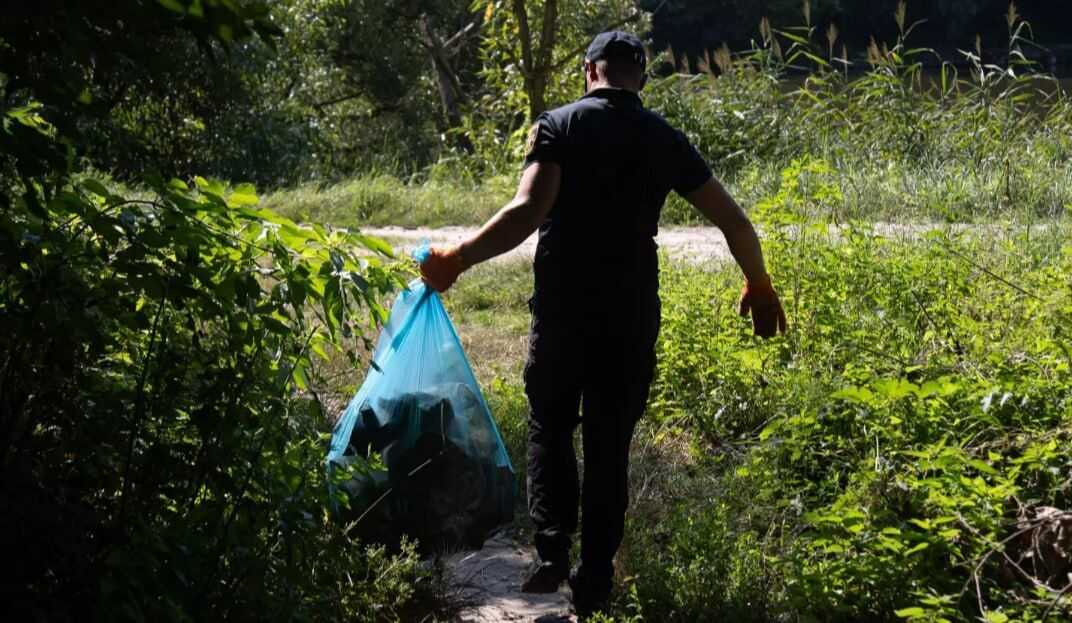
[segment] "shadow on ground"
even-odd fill
[[[459,623],[535,622],[540,623],[563,623],[577,620],[570,615],[570,607],[567,595],[562,589],[559,593],[541,595],[521,593],[520,586],[524,575],[531,568],[534,554],[530,547],[522,546],[507,531],[489,539],[480,551],[456,553],[444,562],[451,581],[465,602],[473,605],[460,614]]]

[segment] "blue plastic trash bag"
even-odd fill
[[[397,297],[378,342],[367,377],[334,428],[327,460],[329,470],[357,463],[365,468],[353,469],[356,475],[341,486],[351,501],[345,513],[348,520],[359,519],[356,530],[364,539],[393,544],[404,534],[417,539],[423,551],[480,547],[493,529],[512,520],[516,477],[500,434],[471,369],[459,339],[437,293],[418,279]],[[387,470],[370,470],[365,459],[378,452]]]

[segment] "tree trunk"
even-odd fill
[[[460,127],[462,121],[462,117],[459,104],[462,94],[459,80],[450,62],[450,52],[430,24],[427,15],[422,15],[419,22],[420,31],[430,58],[436,79],[447,129]],[[473,152],[473,147],[467,136],[459,134],[457,140],[458,147],[469,153]]]
[[[546,110],[546,89],[549,76],[552,70],[552,60],[558,25],[558,13],[557,0],[545,0],[538,48],[534,50],[534,44],[529,24],[525,0],[513,0],[512,9],[518,23],[521,48],[521,68],[529,109],[529,120],[533,119]]]

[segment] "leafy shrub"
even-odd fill
[[[299,225],[259,207],[253,189],[198,178],[193,188],[179,180],[154,180],[139,195],[121,196],[97,180],[54,170],[56,175],[24,179],[20,195],[0,215],[0,312],[5,330],[0,338],[0,460],[3,466],[1,533],[10,562],[4,606],[15,616],[47,620],[103,619],[128,620],[280,619],[295,620],[405,620],[416,602],[432,590],[431,577],[407,545],[395,554],[364,547],[331,519],[323,462],[327,418],[310,386],[314,359],[339,349],[354,358],[360,340],[386,316],[380,301],[402,283],[403,272],[386,243],[362,235]],[[19,146],[52,145],[55,131],[29,108],[5,114],[4,128],[26,138]]]
[[[1067,578],[1048,575],[1061,566],[1054,553],[1027,555],[1021,540],[1069,521],[1071,460],[1062,445],[1072,436],[1068,407],[1072,398],[1072,345],[1065,327],[1072,309],[1071,254],[1062,247],[1066,230],[1059,226],[1035,232],[917,233],[916,240],[895,241],[859,225],[836,229],[810,225],[804,236],[767,238],[773,269],[789,313],[791,334],[771,342],[757,342],[733,308],[737,272],[675,267],[663,275],[664,324],[649,416],[659,431],[678,430],[691,439],[692,479],[703,481],[652,520],[634,515],[624,574],[634,578],[637,601],[647,620],[695,620],[694,615],[765,620],[883,621],[1058,620],[1068,616]]]

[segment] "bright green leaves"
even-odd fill
[[[13,124],[17,124],[48,136],[54,136],[56,129],[41,116],[42,105],[38,102],[33,102],[28,105],[5,110],[2,121],[2,127],[6,134],[13,130]]]
[[[336,337],[340,327],[344,324],[345,320],[344,311],[343,292],[341,282],[338,278],[334,279],[328,278],[322,299],[323,317],[332,338]]]
[[[834,170],[825,160],[807,156],[792,161],[781,173],[781,184],[777,193],[772,197],[760,201],[756,206],[756,217],[760,223],[776,226],[805,223],[827,214],[838,214],[841,210],[844,198],[836,179]]]
[[[961,390],[961,385],[953,381],[951,377],[945,376],[918,385],[902,378],[887,378],[879,379],[866,386],[848,386],[831,393],[830,398],[844,401],[866,407],[878,407],[907,399],[925,400],[930,398],[944,399],[952,396]]]
[[[377,237],[357,234],[355,239],[366,248],[370,250],[388,257],[394,257],[394,252],[391,246],[385,241]]]
[[[877,396],[869,389],[865,387],[858,387],[850,386],[837,391],[831,394],[831,398],[847,401],[866,406],[872,406],[876,404]]]
[[[682,504],[681,515],[699,523],[722,512],[716,508],[727,504],[734,539],[757,539],[777,585],[785,589],[777,604],[804,620],[866,620],[890,618],[899,610],[904,620],[964,622],[999,611],[1011,620],[1037,620],[1042,613],[1022,604],[1038,598],[1028,582],[1002,579],[1000,544],[1017,530],[1019,504],[1064,507],[1064,488],[1072,462],[1067,449],[1071,380],[1064,327],[1072,306],[1072,290],[1066,287],[1072,257],[1060,252],[1068,233],[1062,225],[1043,238],[1015,233],[958,235],[947,230],[908,241],[891,240],[867,226],[851,225],[821,231],[805,228],[801,236],[766,237],[770,268],[790,318],[791,334],[778,341],[753,342],[732,308],[739,286],[735,269],[711,272],[676,266],[660,275],[663,315],[658,374],[648,412],[667,436],[684,427],[693,441],[688,454],[704,487],[696,505]],[[693,545],[696,565],[715,568],[728,555],[719,541]],[[1046,301],[1038,304],[999,279],[988,277],[978,265]],[[971,571],[979,566],[983,610],[977,606]],[[666,586],[675,596],[689,589]],[[702,580],[689,576],[695,590]]]
[[[245,206],[258,204],[259,200],[252,184],[241,184],[235,187],[227,198],[227,202],[229,206]]]

